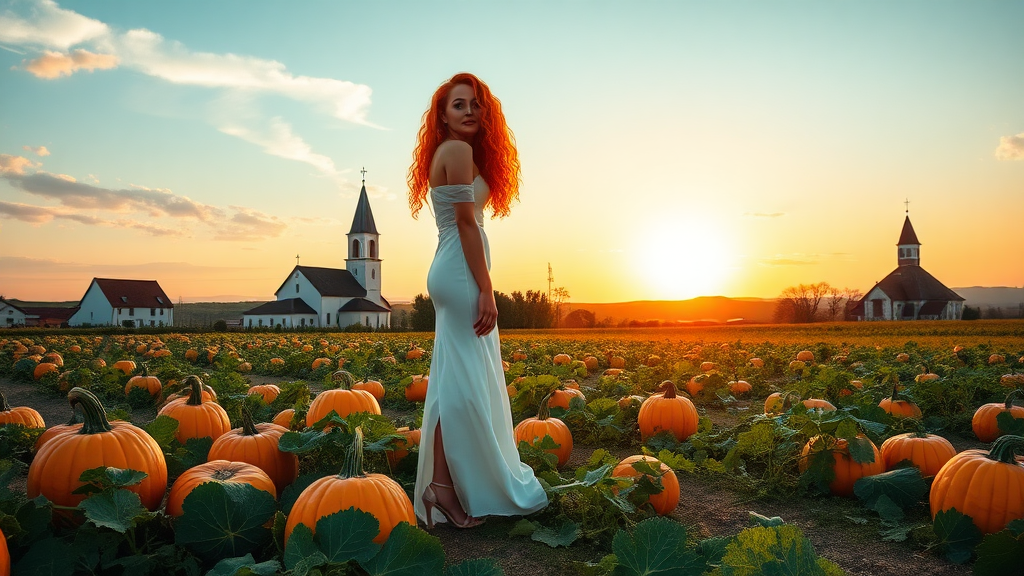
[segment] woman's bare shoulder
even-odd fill
[[[458,140],[449,140],[440,144],[435,153],[432,163],[432,173],[437,174],[437,181],[444,181],[448,183],[454,183],[471,182],[474,176],[475,168],[473,161],[473,150],[471,144]]]

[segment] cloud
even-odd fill
[[[775,212],[771,213],[755,212],[748,212],[743,214],[744,216],[758,218],[777,218],[785,216],[785,212]]]
[[[259,131],[235,125],[222,126],[218,129],[223,133],[238,137],[263,148],[264,152],[276,156],[309,164],[324,174],[330,176],[338,176],[339,174],[332,160],[326,156],[314,153],[311,147],[304,140],[293,133],[290,125],[278,117],[270,119],[269,127],[265,130]]]
[[[26,151],[34,153],[38,156],[42,157],[49,156],[50,152],[45,146],[33,147],[25,145],[21,148]]]
[[[107,220],[97,217],[69,212],[57,207],[38,206],[0,201],[0,217],[18,220],[34,224],[42,224],[57,219],[69,220],[88,225],[116,228],[138,229],[155,236],[187,236],[185,231],[169,228],[146,222],[139,222],[127,219]]]
[[[288,226],[280,219],[252,209],[238,206],[230,206],[236,213],[226,222],[218,223],[215,228],[214,240],[227,241],[251,241],[280,236]]]
[[[108,26],[101,22],[81,15],[73,11],[63,9],[51,0],[40,0],[30,4],[30,13],[28,18],[21,18],[9,10],[0,15],[0,42],[22,46],[41,46],[65,50],[74,45],[104,37],[110,33]]]
[[[52,79],[71,75],[78,70],[86,70],[90,72],[96,69],[110,69],[118,67],[119,57],[108,54],[95,54],[83,49],[78,49],[69,54],[65,54],[58,52],[47,51],[41,56],[28,62],[23,68],[39,78]]]
[[[0,177],[17,176],[26,175],[25,168],[32,168],[38,165],[31,160],[24,157],[5,154],[0,154]]]
[[[995,151],[995,155],[998,160],[1024,160],[1024,132],[1013,136],[1004,136],[1000,138],[1000,143]]]

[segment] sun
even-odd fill
[[[697,218],[684,218],[652,226],[638,235],[635,248],[637,256],[634,260],[637,264],[636,276],[642,283],[643,291],[652,299],[674,300],[722,294],[735,268],[735,248],[725,226]]]

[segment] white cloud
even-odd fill
[[[998,160],[1024,160],[1024,132],[1013,136],[1005,136],[1000,138],[1000,143],[995,151],[995,155]]]
[[[95,54],[83,49],[77,49],[67,55],[59,52],[45,51],[42,56],[32,60],[25,65],[26,70],[39,78],[52,79],[70,75],[79,70],[86,70],[91,72],[96,69],[111,69],[117,67],[119,60],[117,56],[106,54]]]
[[[25,170],[36,166],[36,163],[26,157],[4,154],[0,154],[0,176],[4,177],[9,176],[20,176],[26,174]]]
[[[26,145],[21,148],[26,151],[31,152],[41,157],[49,156],[50,154],[49,150],[45,146],[33,147]]]
[[[326,156],[313,152],[311,147],[304,140],[293,133],[290,125],[278,117],[270,119],[269,125],[265,130],[259,131],[237,125],[230,125],[222,126],[218,129],[223,133],[238,137],[246,141],[262,147],[265,152],[272,155],[309,164],[328,176],[337,176],[338,172],[332,160]]]
[[[65,50],[75,45],[107,36],[110,31],[107,25],[101,22],[81,15],[73,11],[63,9],[51,0],[39,0],[28,4],[30,13],[27,18],[22,18],[9,9],[0,14],[0,42],[22,46],[40,46]]]

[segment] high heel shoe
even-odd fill
[[[433,529],[434,523],[432,511],[435,507],[442,513],[449,523],[458,528],[470,528],[481,525],[485,519],[480,519],[467,515],[466,520],[461,524],[454,521],[452,515],[444,506],[440,504],[433,486],[454,489],[451,485],[442,484],[437,482],[432,482],[425,487],[422,497],[426,518],[426,526],[428,530]]]

